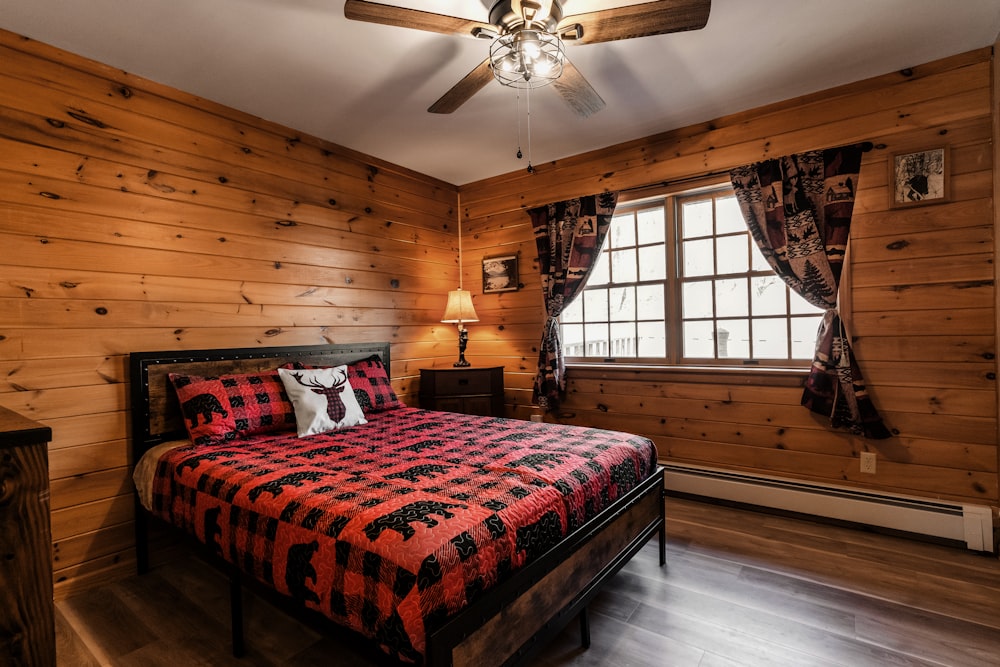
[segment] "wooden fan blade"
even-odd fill
[[[569,16],[560,21],[557,31],[563,39],[581,44],[605,42],[675,32],[701,29],[707,24],[711,7],[711,0],[660,0],[651,2]]]
[[[475,37],[481,31],[495,36],[497,28],[491,24],[462,18],[381,4],[362,0],[347,0],[344,9],[345,17],[352,20],[409,28],[444,34],[456,34]]]
[[[493,76],[489,58],[487,58],[455,85],[427,110],[432,113],[445,114],[454,112],[480,90],[493,80]]]
[[[562,75],[552,83],[563,99],[574,111],[577,115],[586,118],[606,107],[606,103],[572,63],[565,60]]]

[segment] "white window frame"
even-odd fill
[[[803,370],[809,368],[821,311],[814,308],[790,291],[760,256],[744,224],[740,231],[733,231],[732,218],[728,218],[730,231],[716,234],[716,206],[713,202],[712,234],[685,238],[682,228],[683,203],[726,200],[733,195],[731,185],[718,181],[703,186],[663,188],[619,201],[613,225],[626,215],[635,216],[637,212],[662,207],[664,230],[663,243],[665,274],[662,280],[639,280],[640,262],[636,259],[635,279],[615,281],[615,264],[606,259],[610,281],[586,286],[565,311],[561,321],[564,353],[568,365],[635,365],[684,368],[729,368],[769,370]],[[663,317],[665,340],[663,355],[641,356],[631,348],[643,346],[642,339],[619,341],[610,333],[615,314],[607,314],[601,323],[607,326],[608,335],[600,346],[590,345],[591,354],[579,354],[591,339],[584,333],[587,317],[574,317],[573,312],[589,308],[587,292],[608,290],[620,293],[630,287],[649,289],[658,283],[663,285]],[[727,272],[724,267],[713,266],[712,273],[695,276],[682,276],[685,241],[710,241],[714,251],[720,247],[715,239],[728,238],[732,247],[738,247],[741,236],[748,245],[747,271]],[[715,334],[720,324],[740,324],[745,320],[748,333],[768,323],[784,321],[786,354],[793,355],[792,347],[802,358],[774,358],[776,345],[764,338],[755,344],[752,334],[741,338],[738,346],[773,348],[769,356],[727,356],[728,348],[720,348]],[[682,300],[684,285],[698,282],[712,284],[712,313],[701,317],[685,316]],[[694,326],[699,322],[711,323],[713,357],[685,355],[683,340],[685,321]],[[745,279],[747,312],[743,316],[717,313],[718,281],[726,281],[723,285],[738,285]],[[757,305],[751,293],[756,278],[758,286],[774,284],[785,288],[784,312],[778,315],[753,312]],[[611,229],[602,249],[602,256],[627,247],[614,244]],[[633,248],[650,247],[637,238]],[[637,314],[633,321],[643,321],[642,314]],[[651,311],[637,306],[638,313]],[[604,302],[603,298],[590,301],[596,304]],[[716,264],[719,253],[713,252]],[[566,335],[575,324],[572,335]]]

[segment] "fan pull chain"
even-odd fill
[[[518,89],[515,99],[515,111],[517,130],[517,144],[518,146],[516,156],[518,160],[522,159],[523,155],[521,149],[521,134],[520,111],[520,92]]]
[[[530,105],[531,89],[529,86],[526,90],[527,124],[527,137],[528,161],[527,172],[530,174],[534,172],[534,169],[531,162],[531,110]]]

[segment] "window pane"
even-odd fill
[[[601,252],[594,268],[587,279],[587,286],[603,285],[608,283],[610,279],[609,268],[609,258],[607,252]]]
[[[747,288],[747,278],[736,278],[734,279],[724,279],[716,281],[715,288],[716,314],[720,317],[729,317],[749,314]]]
[[[818,316],[815,317],[797,317],[791,319],[792,345],[792,359],[800,359],[811,360],[814,355],[817,336],[822,317]]]
[[[749,262],[747,240],[746,235],[720,237],[716,239],[718,274],[744,273],[748,272]]]
[[[688,358],[715,358],[715,347],[713,333],[713,325],[711,321],[696,321],[683,323],[683,355]]]
[[[716,199],[716,234],[722,234],[746,231],[747,227],[741,213],[737,200],[735,196],[731,196]]]
[[[747,320],[720,320],[718,324],[718,358],[746,359],[750,358],[749,324]]]
[[[635,325],[633,321],[627,323],[614,323],[610,324],[611,334],[610,351],[609,356],[614,357],[636,357]]]
[[[638,316],[644,320],[663,319],[665,315],[664,285],[646,285],[637,287],[637,302]]]
[[[599,357],[607,357],[608,347],[608,324],[585,324],[586,351],[586,356]]]
[[[638,249],[639,263],[639,274],[638,279],[641,281],[658,280],[662,280],[666,278],[666,264],[665,247],[662,243],[654,246],[642,247]]]
[[[639,212],[637,216],[638,232],[638,244],[644,244],[661,243],[665,241],[665,224],[664,211],[663,207],[658,207],[654,209],[647,209]]]
[[[625,250],[619,250],[611,252],[612,280],[613,283],[635,282],[637,279],[636,248],[630,248]]]
[[[560,321],[566,323],[575,323],[583,321],[583,307],[584,299],[582,295],[578,295],[569,305],[565,306],[560,316]]]
[[[583,295],[584,301],[584,310],[586,321],[593,322],[607,321],[608,317],[608,291],[605,289],[597,289],[595,290],[586,290]]]
[[[790,302],[789,312],[793,314],[809,314],[822,312],[822,310],[814,306],[793,291],[789,290]]]
[[[609,233],[610,238],[611,248],[618,248],[636,245],[635,240],[634,216],[631,214],[616,216],[613,218]]]
[[[713,216],[712,200],[707,199],[700,201],[684,203],[682,207],[682,238],[686,239],[709,236],[713,234]]]
[[[584,334],[583,325],[579,324],[563,324],[561,334],[564,356],[585,356],[584,341]]]
[[[610,320],[619,322],[624,321],[634,321],[636,317],[635,290],[634,287],[612,288],[609,292],[609,306]]]
[[[755,277],[751,279],[751,297],[752,315],[784,315],[786,311],[786,294],[788,290],[783,281],[775,275],[767,277]]]
[[[712,239],[705,239],[696,241],[687,241],[683,242],[684,265],[683,275],[687,277],[710,275],[714,273],[713,250],[714,243]]]
[[[666,355],[666,333],[665,324],[662,320],[658,322],[641,322],[637,324],[638,336],[638,343],[637,356],[644,357],[662,357]]]
[[[712,294],[713,281],[701,281],[697,282],[684,283],[682,287],[682,315],[683,319],[706,318],[712,317],[714,313]]]
[[[773,271],[773,268],[768,263],[764,257],[756,243],[751,239],[750,246],[751,244],[752,262],[751,270],[756,271]]]
[[[753,345],[753,358],[760,359],[788,359],[788,346],[786,322],[785,318],[769,318],[767,319],[756,319],[752,321],[754,338]]]

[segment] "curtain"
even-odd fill
[[[891,437],[867,393],[862,375],[852,351],[846,327],[838,312],[838,293],[849,233],[863,149],[861,144],[791,155],[732,169],[730,176],[743,216],[754,240],[769,264],[789,287],[813,305],[825,311],[818,334],[813,362],[804,389],[802,404],[812,411],[829,416],[832,426],[849,428],[856,435],[878,439]]]
[[[582,289],[598,258],[611,223],[618,197],[617,191],[598,194],[554,203],[529,210],[537,247],[546,315],[539,351],[538,371],[534,382],[533,401],[543,409],[553,410],[565,394],[565,368],[557,318]]]

